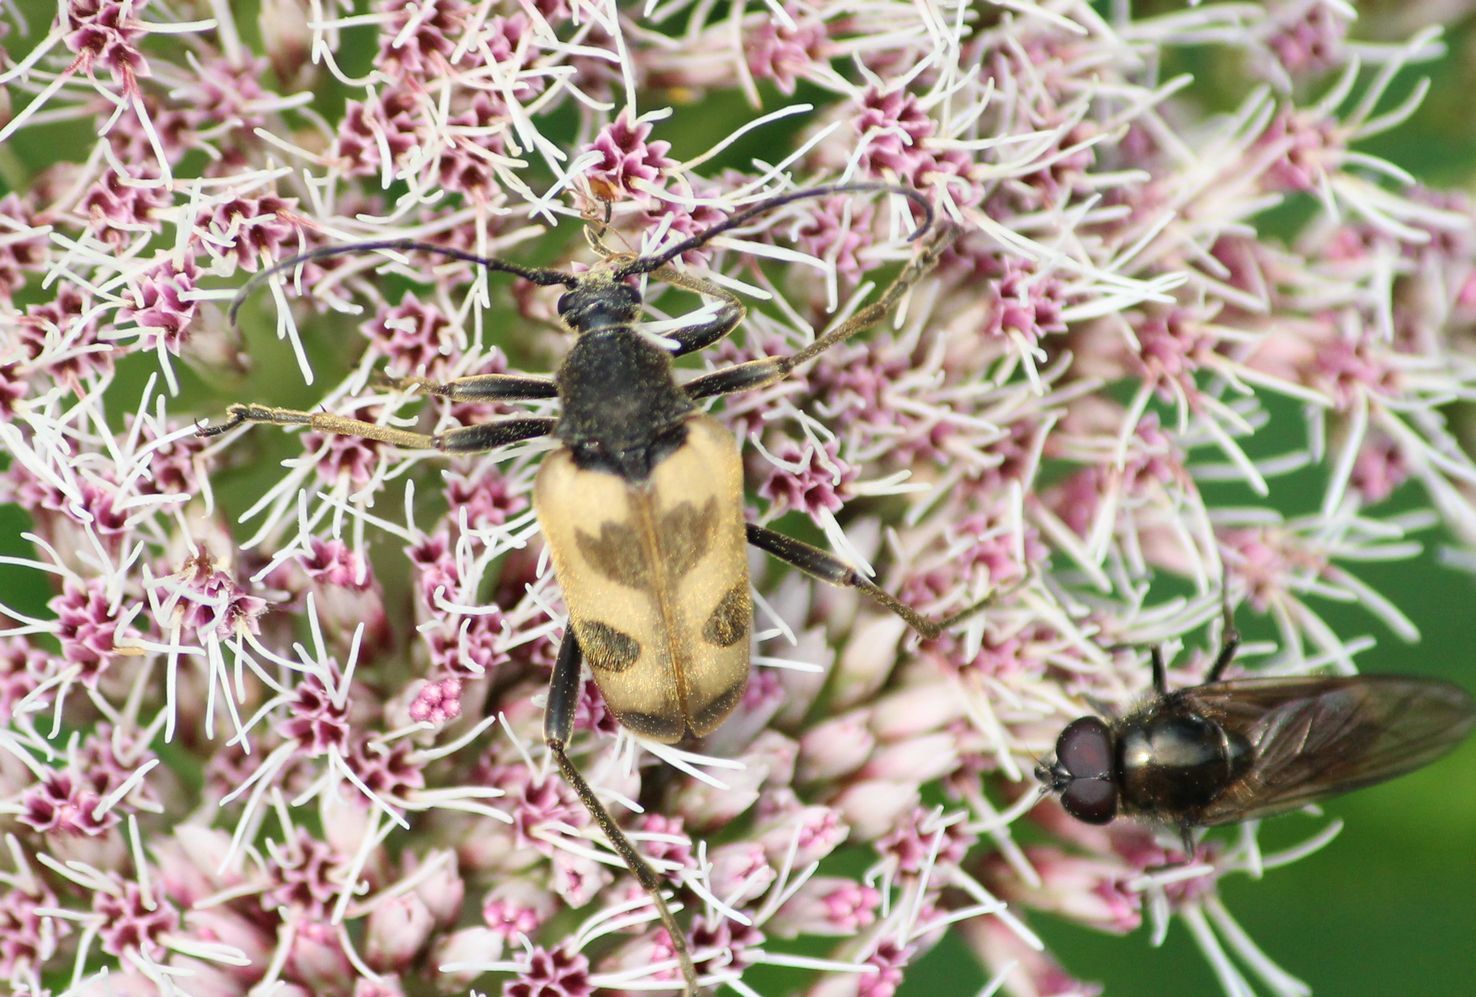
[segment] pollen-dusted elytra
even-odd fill
[[[915,190],[877,182],[812,187],[768,198],[654,255],[614,255],[592,238],[603,259],[584,274],[534,268],[404,239],[327,247],[278,263],[244,285],[231,312],[261,280],[310,259],[379,250],[416,250],[474,263],[543,285],[565,285],[557,306],[560,318],[578,337],[554,377],[512,373],[471,376],[441,384],[413,376],[394,383],[457,401],[559,399],[559,417],[507,418],[431,436],[328,414],[237,404],[224,423],[199,430],[211,437],[246,423],[308,426],[320,432],[353,435],[404,447],[463,454],[483,452],[531,438],[552,434],[561,444],[543,460],[535,481],[534,505],[571,618],[551,678],[544,737],[558,768],[651,899],[676,951],[688,995],[696,992],[700,983],[686,941],[660,891],[661,881],[621,831],[566,755],[585,660],[610,710],[630,731],[667,744],[714,731],[739,703],[749,675],[752,617],[746,547],[751,544],[821,580],[859,589],[927,637],[983,607],[981,602],[940,621],[927,619],[830,554],[744,520],[742,467],[735,437],[698,407],[703,400],[768,385],[886,316],[912,284],[931,268],[958,230],[950,223],[936,224],[928,201]],[[715,344],[741,323],[745,308],[733,293],[668,266],[682,255],[770,210],[803,199],[859,192],[887,192],[911,199],[924,214],[919,251],[877,299],[793,354],[763,357],[677,383],[671,360]],[[626,279],[644,274],[722,302],[714,316],[672,331],[666,349],[635,331],[642,301]]]

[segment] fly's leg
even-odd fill
[[[622,831],[567,755],[566,750],[571,735],[580,689],[582,653],[571,626],[566,632],[557,657],[549,689],[544,728],[544,741],[562,776],[580,799],[614,850],[650,897],[660,921],[670,937],[681,967],[684,997],[695,997],[700,992],[697,972],[688,948],[685,934],[677,923],[662,893],[662,881]]]
[[[1222,604],[1222,627],[1219,651],[1215,662],[1211,668],[1208,677],[1209,682],[1220,681],[1224,672],[1233,661],[1241,641],[1240,634],[1234,623],[1234,612],[1226,594]]]
[[[1216,659],[1208,672],[1206,683],[1221,682],[1224,673],[1233,661],[1241,642],[1240,634],[1234,623],[1234,611],[1226,597],[1222,602],[1222,625],[1219,648]],[[1164,656],[1160,645],[1154,645],[1149,648],[1153,674],[1153,685],[1157,696],[1162,697],[1169,695]]]
[[[936,264],[942,253],[958,234],[959,227],[942,222],[888,288],[873,301],[845,321],[830,329],[802,349],[786,356],[770,356],[720,369],[687,382],[683,387],[691,398],[698,400],[762,387],[782,379],[795,369],[831,347],[843,342],[878,322],[894,308],[909,289]]]
[[[1184,823],[1179,826],[1182,847],[1184,854],[1184,864],[1193,864],[1196,854],[1196,848],[1194,838],[1193,829],[1190,824]]]
[[[769,529],[752,524],[746,526],[748,543],[811,576],[835,585],[857,589],[905,621],[915,632],[928,639],[935,638],[949,627],[981,611],[997,598],[997,592],[944,618],[933,620],[901,601],[841,560],[822,550]]]
[[[1161,645],[1155,644],[1149,648],[1153,679],[1153,684],[1156,694],[1160,697],[1165,697],[1169,694],[1166,674],[1166,665]]]

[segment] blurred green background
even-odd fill
[[[1223,883],[1223,893],[1230,910],[1270,957],[1324,995],[1465,994],[1476,990],[1476,741],[1470,740],[1456,754],[1415,775],[1326,804],[1326,814],[1347,821],[1343,833],[1321,853],[1255,881],[1235,877]],[[1449,538],[1426,533],[1429,554],[1416,562],[1355,568],[1360,577],[1391,597],[1423,632],[1421,644],[1403,645],[1356,606],[1319,606],[1338,631],[1352,637],[1373,633],[1380,646],[1360,659],[1364,670],[1446,677],[1476,690],[1470,623],[1476,616],[1476,578],[1440,567],[1434,553]],[[1404,75],[1388,102],[1400,99],[1421,73],[1433,76],[1432,91],[1414,121],[1361,147],[1396,162],[1431,184],[1467,190],[1476,164],[1476,121],[1469,102],[1476,85],[1470,22],[1450,26],[1450,54],[1441,62]],[[1150,948],[1147,928],[1125,938],[1098,935],[1069,925],[1032,918],[1051,949],[1077,977],[1103,982],[1110,995],[1213,994],[1220,988],[1182,925],[1175,923],[1162,949]],[[92,140],[85,127],[75,123],[25,131],[0,151],[0,194],[19,188],[54,158],[84,159]],[[961,944],[950,939],[911,972],[903,995],[972,994],[987,978]],[[733,114],[750,113],[736,100],[706,100],[700,113],[682,114],[675,154],[695,153],[729,130]],[[37,575],[4,570],[0,572],[2,599],[26,611],[39,611],[48,594]],[[1315,477],[1274,483],[1273,503],[1288,516],[1313,511],[1320,493]],[[1296,815],[1269,823],[1262,833],[1268,848],[1305,838],[1322,826],[1320,821]],[[1208,100],[1240,96],[1233,86],[1224,86],[1224,66],[1193,61],[1186,52],[1185,63],[1206,81],[1197,90]],[[0,506],[0,554],[29,554],[19,535],[27,520],[13,507]],[[117,398],[134,398],[152,360],[141,356],[123,367]],[[721,161],[743,163],[773,137],[755,134],[728,150]],[[349,39],[358,53],[344,61],[349,72],[359,71],[373,52],[366,32]],[[292,396],[264,401],[311,404],[312,392],[295,383],[282,389]],[[49,23],[46,5],[29,0],[21,5],[37,28]],[[1261,439],[1252,451],[1279,452],[1295,440]],[[1408,486],[1395,497],[1393,507],[1414,507],[1421,497]],[[249,4],[237,5],[240,23],[249,29],[255,19]],[[27,43],[13,34],[5,40],[14,56],[24,52]],[[320,109],[331,114],[344,95],[331,92]],[[1302,423],[1294,416],[1280,425],[1299,435]],[[193,395],[200,382],[186,378]],[[823,97],[801,91],[797,99]]]

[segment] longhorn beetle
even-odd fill
[[[570,616],[549,686],[544,732],[547,751],[617,853],[650,896],[677,955],[688,996],[698,991],[697,973],[683,933],[661,893],[661,880],[620,829],[566,754],[586,660],[610,712],[635,734],[668,743],[713,732],[740,702],[749,675],[752,610],[745,546],[750,544],[818,579],[858,589],[928,638],[983,607],[987,599],[941,620],[929,620],[833,555],[745,520],[741,461],[735,436],[699,408],[701,401],[771,384],[821,353],[879,321],[936,261],[958,232],[952,223],[935,224],[932,207],[918,191],[879,182],[815,186],[767,198],[657,253],[641,256],[611,254],[596,235],[590,240],[604,258],[584,274],[530,267],[411,240],[388,240],[324,247],[277,263],[242,286],[230,311],[232,322],[247,293],[274,274],[324,256],[408,249],[464,261],[544,286],[563,285],[557,314],[577,338],[553,377],[516,373],[467,376],[444,383],[408,376],[388,383],[456,401],[511,401],[558,398],[559,417],[504,418],[431,436],[325,413],[235,403],[222,423],[198,431],[211,438],[246,423],[308,426],[314,430],[454,454],[479,453],[549,434],[560,444],[544,458],[535,479],[533,503]],[[802,199],[864,192],[892,193],[915,202],[924,220],[908,241],[922,240],[918,251],[877,299],[793,354],[768,356],[713,371],[678,384],[672,359],[711,346],[742,322],[746,310],[734,293],[671,267],[671,261],[764,213]],[[644,274],[721,302],[714,315],[673,331],[666,349],[635,332],[642,297],[626,280]]]

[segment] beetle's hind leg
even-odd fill
[[[700,992],[697,973],[686,939],[662,893],[662,880],[631,843],[569,758],[565,750],[571,737],[580,688],[582,653],[571,625],[566,631],[555,664],[549,690],[544,725],[545,743],[563,777],[579,798],[614,850],[650,897],[662,926],[667,930],[681,968],[685,997],[695,997]]]
[[[202,426],[196,432],[202,438],[214,437],[245,424],[268,424],[282,426],[302,425],[323,433],[368,439],[408,449],[434,450],[458,454],[481,453],[524,440],[552,434],[558,421],[550,417],[509,418],[479,425],[457,428],[442,434],[424,434],[322,412],[311,412],[252,404],[232,404],[227,411],[227,418],[219,424]]]
[[[935,638],[949,627],[983,610],[996,599],[997,592],[944,618],[932,619],[903,602],[835,556],[803,542],[754,524],[746,524],[747,536],[750,544],[815,578],[833,584],[857,589],[902,619],[916,632],[927,639]]]
[[[915,283],[935,266],[940,256],[961,230],[957,226],[943,221],[883,293],[848,319],[831,328],[802,349],[786,356],[770,356],[720,369],[687,382],[683,389],[695,400],[759,388],[781,379],[798,367],[826,350],[847,340],[884,318]]]

